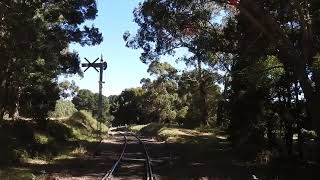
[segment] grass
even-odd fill
[[[98,132],[98,126],[99,124],[97,120],[92,117],[91,113],[82,110],[80,111],[75,113],[68,119],[64,122],[72,129],[72,132],[75,136],[76,137],[81,140],[91,141],[95,141],[96,135]],[[102,134],[106,134],[108,130],[107,126],[103,124],[101,124],[101,132]]]
[[[21,168],[8,168],[6,169],[0,170],[0,179],[5,180],[35,180],[36,178],[36,177],[30,170]]]
[[[137,133],[138,132],[143,128],[149,125],[147,124],[145,125],[129,125],[128,129],[129,127],[129,131],[130,130],[133,132]]]
[[[175,147],[175,153],[180,151],[178,155],[181,157],[181,165],[192,163],[188,170],[190,172],[200,170],[196,168],[198,166],[208,167],[208,173],[213,171],[214,177],[206,176],[210,179],[220,179],[216,177],[222,176],[222,179],[251,179],[253,174],[260,179],[317,179],[315,173],[319,172],[320,164],[313,159],[313,161],[305,159],[304,160],[300,160],[295,157],[287,157],[283,156],[275,149],[270,150],[266,149],[261,150],[256,144],[245,144],[239,149],[232,148],[226,136],[221,131],[201,128],[193,130],[156,124],[146,124],[148,125],[130,126],[129,129],[145,136],[151,136],[174,144],[167,147]],[[180,168],[171,168],[176,170],[172,171],[172,175],[183,174],[185,169],[181,172],[177,172]],[[312,153],[309,151],[305,151],[306,155]],[[304,143],[304,148],[308,148],[308,145]],[[319,151],[313,151],[319,153]]]
[[[187,129],[183,128],[172,127],[164,125],[151,123],[152,124],[142,125],[135,125],[129,126],[129,130],[130,130],[144,136],[155,137],[159,140],[165,141],[171,143],[179,143],[200,144],[205,144],[211,141],[207,141],[209,140],[213,140],[217,138],[215,133],[214,133],[212,129],[208,132],[196,130]]]
[[[47,144],[53,140],[53,138],[49,135],[44,133],[36,132],[34,134],[35,140],[38,144],[42,144],[43,145]]]
[[[75,112],[69,119],[63,119],[49,120],[46,129],[41,129],[34,121],[28,120],[19,120],[15,121],[9,120],[4,120],[0,121],[0,142],[1,146],[0,151],[0,167],[5,167],[0,169],[0,179],[35,179],[35,177],[32,173],[25,169],[17,168],[7,168],[10,167],[19,167],[21,163],[25,165],[30,164],[35,165],[53,163],[58,160],[64,159],[68,159],[81,156],[88,152],[86,148],[82,143],[89,142],[96,142],[96,134],[98,131],[97,127],[98,121],[93,118],[90,113],[83,111]],[[108,128],[102,124],[101,129],[103,133],[107,132]]]

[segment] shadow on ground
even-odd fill
[[[153,163],[153,171],[158,179],[215,179],[219,180],[230,179],[254,179],[255,177],[261,179],[286,179],[290,180],[299,179],[318,179],[320,170],[319,166],[293,161],[284,161],[287,163],[282,163],[274,162],[267,166],[260,166],[242,161],[236,159],[237,152],[232,151],[227,140],[221,139],[217,139],[204,146],[189,144],[176,144],[152,141],[154,140],[146,138],[147,142],[147,148]],[[41,179],[47,179],[50,177],[81,179],[101,179],[104,175],[112,166],[119,156],[122,149],[122,137],[115,136],[103,142],[99,147],[101,151],[94,157],[96,143],[80,142],[89,149],[89,153],[81,157],[58,160],[50,164],[40,165],[24,164],[23,166],[30,169]],[[143,162],[139,161],[125,161],[120,164],[120,168],[115,171],[114,175],[120,179],[142,179],[144,174],[143,170]],[[141,146],[135,142],[129,140],[127,151],[124,157],[131,158],[139,158],[139,153],[141,156]]]

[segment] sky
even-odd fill
[[[103,55],[103,59],[107,61],[108,67],[104,74],[103,79],[105,83],[103,86],[103,94],[107,96],[120,94],[123,89],[140,86],[140,80],[150,76],[147,72],[148,65],[142,63],[139,58],[141,50],[135,50],[126,47],[123,38],[122,39],[124,32],[128,30],[131,34],[135,34],[138,27],[133,21],[133,11],[138,5],[141,0],[97,0],[98,14],[97,18],[94,21],[86,22],[87,25],[93,24],[101,30],[104,40],[100,45],[94,46],[87,46],[83,47],[76,44],[71,44],[70,49],[78,52],[82,63],[85,63],[84,57],[93,62],[97,58]],[[94,92],[98,92],[98,87],[99,73],[92,68],[90,68],[84,73],[84,77],[82,79],[77,75],[67,80],[74,80],[81,89],[88,89]],[[183,67],[183,65],[174,63],[173,57],[166,57],[171,61],[173,65]]]

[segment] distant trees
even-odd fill
[[[99,95],[98,93],[94,93],[89,90],[85,89],[80,89],[77,93],[77,95],[73,97],[72,102],[77,110],[86,110],[93,113],[92,114],[96,119],[98,116],[98,101]],[[110,108],[108,97],[102,96],[103,100],[103,112],[102,117],[104,121],[109,120],[110,120],[109,108]]]
[[[178,93],[182,103],[188,110],[184,122],[187,126],[192,127],[203,125],[207,126],[208,125],[213,125],[217,126],[217,112],[218,104],[221,98],[220,88],[217,84],[220,75],[219,75],[208,70],[201,70],[201,77],[199,75],[199,68],[191,71],[184,71],[181,76],[178,82],[179,86]],[[199,76],[202,80],[199,82]]]
[[[86,21],[95,19],[97,12],[96,4],[95,0],[65,1],[35,1],[27,0],[25,1],[1,1],[0,6],[0,55],[1,59],[0,64],[0,119],[6,111],[13,117],[17,116],[19,111],[24,114],[36,118],[46,118],[48,110],[53,110],[55,102],[59,97],[59,93],[57,77],[62,74],[68,74],[81,73],[79,66],[80,61],[77,52],[70,52],[68,48],[70,43],[78,43],[82,45],[95,45],[102,42],[102,35],[96,27],[79,26]]]
[[[178,94],[177,93],[177,70],[168,63],[162,63],[155,61],[149,65],[148,72],[157,78],[153,81],[149,79],[142,79],[141,84],[142,82],[142,87],[146,92],[145,96],[144,103],[149,105],[145,109],[146,112],[150,121],[161,123],[169,123],[174,122],[177,115]]]
[[[115,96],[109,97],[111,104],[111,113],[115,118],[113,122],[114,125],[122,124],[142,124],[152,122],[174,124],[178,124],[190,127],[195,127],[201,124],[200,120],[203,116],[201,106],[203,105],[200,96],[199,84],[197,80],[197,71],[184,72],[182,75],[179,75],[177,70],[169,64],[156,61],[151,63],[147,71],[156,78],[153,80],[145,78],[141,80],[142,87],[127,89],[122,92],[119,96]],[[215,123],[216,119],[216,111],[215,111],[220,94],[218,86],[215,84],[216,80],[214,75],[207,72],[202,75],[206,78],[205,83],[206,89],[210,91],[205,96],[206,100],[205,105],[207,108],[207,123]],[[188,76],[192,73],[192,77]]]
[[[148,105],[147,106],[144,102],[144,97],[145,93],[144,89],[140,88],[132,88],[122,91],[121,95],[115,96],[111,96],[109,97],[110,105],[110,112],[112,116],[114,116],[112,123],[114,125],[137,124],[143,124],[148,122],[147,117],[144,112]]]
[[[68,100],[58,100],[56,103],[54,111],[49,112],[49,117],[58,118],[63,118],[70,117],[73,113],[77,112],[77,110],[72,102]]]

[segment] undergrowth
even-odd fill
[[[98,122],[91,115],[91,114],[85,111],[81,111],[74,113],[69,119],[52,120],[48,120],[47,127],[44,129],[39,127],[36,122],[29,120],[0,120],[0,142],[1,146],[0,151],[0,179],[26,179],[34,179],[33,174],[25,170],[8,168],[19,164],[28,163],[36,163],[39,161],[45,163],[51,162],[57,159],[67,158],[71,156],[80,156],[87,152],[86,148],[80,143],[88,142],[92,142],[96,141],[96,134],[98,131],[97,126]],[[104,135],[107,131],[107,127],[105,125],[101,125],[101,130]]]
[[[144,136],[153,137],[157,138],[159,140],[168,142],[173,143],[180,143],[199,144],[203,144],[209,142],[211,142],[207,140],[212,140],[216,138],[214,131],[211,128],[210,131],[206,131],[202,129],[202,131],[188,129],[182,128],[174,127],[167,125],[151,123],[150,124],[144,125],[135,125],[129,126],[129,130],[130,130]]]

